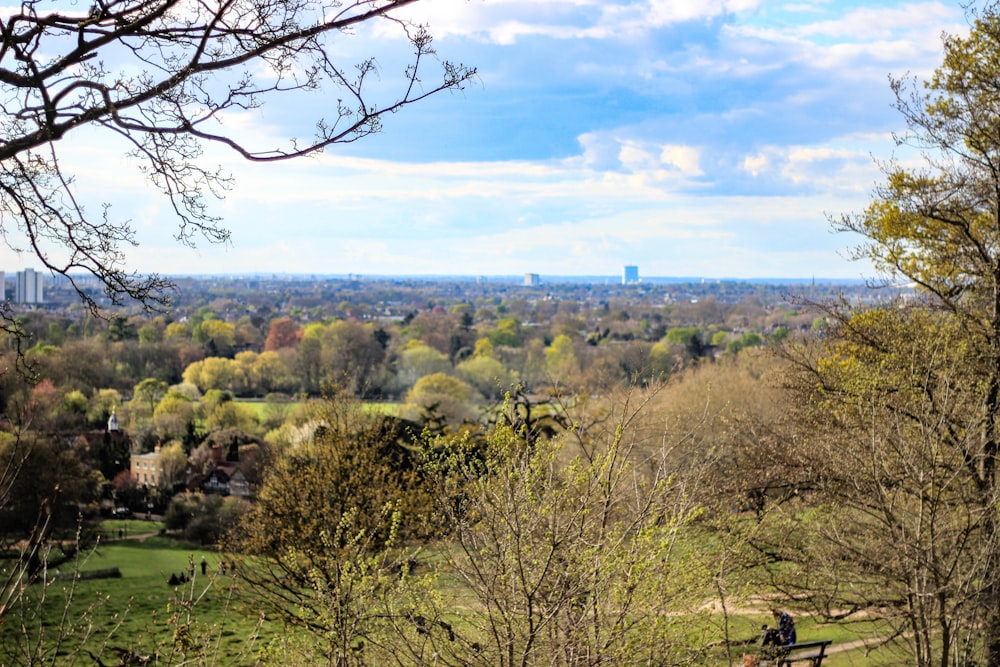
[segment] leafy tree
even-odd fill
[[[403,387],[411,387],[422,377],[438,373],[444,373],[451,370],[451,363],[447,356],[441,352],[420,341],[409,341],[399,354],[399,366],[398,375],[400,383]]]
[[[729,341],[726,346],[726,351],[732,354],[736,354],[749,347],[756,347],[762,345],[764,341],[763,337],[759,334],[752,332],[747,332],[741,335],[739,339]],[[784,333],[787,335],[787,328]]]
[[[166,340],[175,339],[186,340],[190,340],[192,335],[192,329],[187,323],[181,322],[172,322],[167,325],[164,330],[163,337]]]
[[[499,361],[491,356],[481,355],[475,356],[460,363],[455,370],[458,377],[470,384],[481,394],[488,399],[501,399],[506,391],[516,382],[516,376]]]
[[[138,329],[138,338],[141,345],[154,345],[162,341],[164,325],[161,323],[148,322]]]
[[[399,619],[412,626],[413,616],[398,609],[408,605],[410,551],[401,548],[405,540],[428,533],[429,497],[409,449],[399,446],[399,423],[383,417],[367,417],[353,401],[337,398],[315,405],[314,418],[322,425],[312,441],[288,449],[270,466],[256,502],[233,538],[235,549],[251,556],[238,569],[252,604],[294,626],[309,629],[314,648],[329,664],[389,664],[391,653],[399,649],[393,628]]]
[[[445,550],[450,572],[457,573],[478,604],[461,606],[456,642],[439,641],[437,648],[448,660],[471,665],[510,665],[563,664],[567,656],[586,656],[585,664],[683,664],[696,659],[695,630],[712,570],[701,560],[702,552],[680,546],[682,530],[699,509],[678,477],[669,477],[664,467],[647,474],[634,466],[625,422],[617,426],[618,437],[593,448],[594,457],[558,463],[564,446],[559,440],[527,443],[508,420],[489,431],[483,456],[471,456],[461,443],[445,444],[433,467],[440,474],[434,487],[441,494],[439,508],[453,528],[454,549]],[[666,464],[665,451],[657,460]]]
[[[440,91],[463,87],[476,71],[444,60],[441,79],[434,81],[424,72],[434,53],[429,33],[392,13],[416,0],[383,0],[349,3],[327,13],[303,3],[277,6],[202,5],[178,14],[171,0],[157,0],[152,4],[128,1],[67,9],[25,4],[6,19],[0,71],[5,97],[20,103],[6,106],[0,119],[5,139],[0,158],[5,191],[0,206],[24,233],[24,246],[32,248],[47,270],[67,277],[85,301],[96,306],[92,296],[76,284],[75,272],[88,271],[102,281],[113,302],[127,296],[148,303],[163,303],[168,282],[156,275],[130,273],[124,265],[124,247],[134,242],[134,228],[105,207],[96,219],[85,210],[78,186],[60,158],[59,139],[88,126],[123,140],[150,183],[164,194],[179,219],[178,239],[190,244],[195,237],[224,242],[229,236],[209,210],[207,198],[221,196],[229,186],[228,176],[198,160],[207,144],[226,146],[250,161],[269,162],[309,155],[337,143],[354,141],[381,130],[383,117]],[[259,107],[276,97],[330,93],[329,117],[317,118],[313,138],[290,140],[286,146],[254,146],[254,137],[227,132],[216,120],[228,112]],[[410,42],[414,54],[393,88],[372,57],[355,64],[336,64],[337,41],[360,25],[378,22]],[[8,234],[8,242],[19,247],[22,243]],[[45,239],[48,244],[28,243],[28,239]],[[264,68],[274,76],[257,77]]]
[[[265,343],[264,350],[271,351],[297,345],[300,339],[300,332],[297,324],[291,318],[283,317],[271,321],[268,334]]]
[[[138,335],[134,323],[130,322],[126,317],[119,315],[114,315],[108,324],[107,335],[108,340],[114,342],[137,339]]]
[[[917,313],[893,316],[886,311],[850,315],[830,313],[839,322],[836,332],[824,331],[835,347],[818,362],[802,364],[814,372],[829,371],[822,379],[833,384],[829,395],[867,411],[865,423],[875,428],[881,420],[898,429],[896,435],[879,426],[874,444],[898,467],[894,451],[905,446],[931,486],[924,493],[935,495],[939,484],[947,484],[949,500],[940,506],[975,519],[974,529],[963,534],[965,550],[978,556],[974,571],[962,573],[964,606],[959,610],[942,603],[925,611],[940,632],[928,643],[926,626],[913,626],[918,664],[947,664],[948,658],[1000,666],[1000,570],[993,565],[1000,559],[1000,357],[1000,134],[1000,108],[997,91],[1000,21],[997,4],[990,3],[976,13],[969,35],[945,35],[943,63],[922,86],[907,79],[892,81],[898,108],[909,129],[899,141],[920,151],[922,167],[907,161],[884,162],[885,179],[865,212],[835,220],[836,228],[861,234],[865,242],[856,249],[856,256],[870,260],[890,282],[905,281],[918,285],[922,299],[919,307],[947,314],[943,318]],[[958,582],[937,578],[921,602],[932,606]],[[952,632],[967,621],[982,633],[981,640],[966,645]],[[875,470],[866,493],[886,493]],[[907,337],[916,335],[934,356],[915,350]],[[914,579],[923,571],[916,561],[909,561]],[[931,446],[939,448],[936,457],[922,455]],[[941,342],[963,353],[957,360]],[[903,362],[918,364],[912,373]],[[943,640],[940,650],[931,644]]]
[[[102,480],[100,474],[85,469],[74,451],[60,441],[26,434],[18,436],[4,434],[0,439],[0,517],[0,548],[5,552],[20,554],[27,564],[28,572],[33,576],[47,564],[54,567],[74,556],[79,543],[72,539],[78,528],[81,513],[96,512],[96,504]],[[7,608],[0,603],[0,629],[3,625]],[[5,600],[11,591],[0,591],[0,600]]]
[[[553,378],[564,381],[568,378],[572,378],[579,370],[579,362],[576,356],[572,339],[568,335],[561,334],[554,339],[545,352],[548,371]]]
[[[282,356],[277,351],[266,351],[259,354],[252,351],[243,351],[234,356],[236,383],[235,389],[239,395],[264,396],[270,393],[291,388],[294,381]]]
[[[170,391],[157,405],[153,413],[153,423],[161,440],[167,441],[179,438],[183,439],[194,425],[197,404],[186,396],[176,391]]]
[[[661,380],[665,379],[675,370],[678,363],[676,352],[672,346],[663,341],[660,341],[652,345],[649,352],[647,363],[647,367],[650,378],[654,380]]]
[[[338,386],[343,386],[358,395],[365,395],[371,390],[375,382],[377,370],[385,357],[385,347],[376,336],[376,331],[374,325],[353,320],[341,320],[332,323],[321,332],[323,368],[328,380]]]
[[[216,319],[205,319],[196,330],[196,339],[204,345],[208,355],[223,357],[229,356],[235,344],[235,337],[236,329],[234,324]]]
[[[90,405],[87,416],[91,424],[105,425],[111,415],[121,403],[121,397],[119,392],[114,389],[100,389],[94,391],[90,401]]]
[[[476,340],[474,345],[473,358],[486,357],[491,358],[495,358],[495,350],[491,341],[487,338],[481,338]]]
[[[521,326],[517,318],[509,317],[498,321],[496,329],[489,334],[489,341],[496,347],[506,346],[507,347],[519,347],[522,345]]]
[[[887,626],[882,632],[905,638],[915,665],[967,664],[983,654],[982,622],[992,611],[984,608],[982,587],[990,582],[991,572],[983,572],[983,563],[990,562],[995,545],[983,537],[992,529],[980,499],[980,473],[968,465],[967,456],[977,450],[982,404],[968,400],[977,393],[963,387],[976,361],[968,359],[961,327],[952,315],[920,307],[877,309],[855,313],[828,330],[824,346],[800,348],[793,357],[801,370],[792,404],[798,422],[812,425],[806,446],[786,448],[778,475],[801,500],[770,507],[765,523],[775,534],[764,550],[781,556],[781,586],[791,595],[810,602],[829,618],[848,610],[865,611]],[[811,472],[792,487],[794,469]]]
[[[164,524],[169,529],[182,531],[186,540],[205,545],[217,544],[230,527],[238,524],[246,509],[245,501],[235,498],[197,492],[186,492],[173,497],[164,514]]]
[[[173,440],[159,449],[161,476],[157,484],[160,488],[171,489],[176,483],[185,481],[188,461],[183,447],[183,443],[179,440]]]
[[[62,398],[63,404],[63,409],[74,414],[85,415],[89,406],[89,402],[84,393],[78,390],[72,390],[65,393]]]
[[[443,419],[453,425],[466,421],[475,421],[476,413],[473,401],[475,394],[473,389],[459,378],[441,373],[434,373],[420,378],[408,393],[405,405],[401,410],[401,414],[415,421],[425,421],[431,416]]]
[[[169,387],[166,382],[152,378],[148,378],[135,385],[133,392],[133,400],[148,406],[149,411],[149,415],[152,415],[157,405],[167,393]]]
[[[213,390],[232,390],[237,386],[238,374],[238,367],[232,360],[219,357],[209,357],[201,361],[194,362],[185,369],[183,373],[184,382],[197,386],[199,390],[206,392]]]
[[[317,329],[312,332],[307,328],[298,347],[298,356],[296,362],[296,370],[305,391],[312,393],[319,391],[322,373],[322,343]]]
[[[208,431],[234,428],[250,432],[257,431],[257,418],[256,411],[250,406],[232,401],[228,401],[217,405],[214,409],[206,411],[205,426]]]

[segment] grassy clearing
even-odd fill
[[[42,604],[40,614],[24,619],[29,633],[50,642],[59,634],[64,610],[69,608],[68,625],[61,626],[70,634],[70,641],[59,648],[55,663],[95,664],[91,657],[97,656],[106,664],[117,664],[117,649],[127,649],[141,655],[159,654],[162,664],[175,664],[199,654],[203,661],[227,665],[251,665],[257,663],[261,650],[288,630],[275,623],[260,623],[256,614],[232,601],[232,578],[220,572],[220,553],[190,549],[166,537],[159,536],[140,540],[123,540],[102,546],[79,566],[82,572],[118,567],[122,578],[78,581],[75,585],[68,579],[60,579],[45,588],[32,586],[31,597]],[[799,640],[830,639],[834,648],[879,634],[875,624],[819,624],[809,617],[796,615]],[[867,656],[863,647],[832,653],[824,662],[827,667],[884,666],[900,664],[900,655],[887,649]],[[761,624],[773,622],[766,608],[747,613],[735,613],[728,616],[731,640],[759,638]],[[755,651],[754,645],[721,648],[704,664],[721,665],[741,664],[742,653]],[[440,579],[439,586],[455,599],[463,599],[461,582],[452,576]],[[188,574],[191,558],[195,564],[195,578],[190,582],[173,587],[167,583],[172,575]],[[111,526],[128,523],[130,531],[150,533],[157,523],[112,521]],[[443,558],[439,545],[421,552],[420,560],[430,562]],[[0,632],[0,655],[10,654],[10,642],[20,638]],[[464,604],[456,608],[454,621],[461,622]],[[207,575],[201,575],[201,555],[207,558]]]
[[[97,532],[104,544],[111,540],[117,540],[160,533],[165,527],[162,521],[150,521],[142,519],[112,519],[99,522]]]
[[[122,578],[77,581],[60,577],[50,584],[32,586],[28,595],[39,607],[22,619],[29,637],[41,637],[51,647],[60,634],[67,633],[70,639],[58,648],[56,663],[76,658],[88,665],[97,657],[107,664],[116,664],[120,649],[143,655],[158,654],[172,664],[197,654],[209,657],[217,664],[234,665],[254,664],[256,651],[261,642],[280,634],[280,628],[264,626],[260,628],[261,639],[253,641],[258,631],[258,619],[232,602],[232,578],[219,573],[220,554],[204,551],[208,563],[207,574],[202,576],[200,564],[203,553],[167,546],[169,538],[160,538],[154,542],[127,540],[101,547],[80,563],[80,572],[118,567]],[[174,586],[168,584],[171,574],[189,573],[189,557],[195,560],[195,577],[187,583]],[[19,642],[18,633],[0,633],[0,653],[16,656],[11,642]]]

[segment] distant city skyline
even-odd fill
[[[111,216],[133,220],[140,247],[127,249],[128,269],[170,275],[265,273],[407,275],[619,275],[626,263],[641,266],[642,276],[858,279],[874,275],[870,266],[845,259],[856,238],[831,233],[828,216],[863,211],[880,174],[872,158],[913,158],[895,147],[891,134],[904,128],[893,108],[889,75],[927,77],[941,61],[940,34],[967,32],[965,16],[957,3],[914,0],[764,2],[760,0],[610,0],[598,4],[559,0],[425,0],[407,8],[405,16],[429,25],[439,57],[476,65],[480,78],[462,93],[440,95],[386,119],[383,133],[297,162],[249,165],[218,147],[207,147],[203,162],[233,174],[237,186],[212,208],[234,234],[230,245],[187,247],[174,241],[175,222],[167,202],[150,190],[122,144],[87,127],[60,140],[61,164],[79,183],[82,203],[97,217],[105,200],[112,201]],[[228,129],[257,139],[264,146],[312,131],[310,112],[331,102],[317,95],[218,118]],[[386,84],[400,71],[400,43],[373,24],[337,42],[343,63],[376,55]],[[0,266],[35,266],[31,256],[2,249]],[[10,229],[10,245],[28,247]]]
[[[195,272],[159,274],[169,279],[213,279],[316,280],[376,281],[390,280],[489,282],[504,282],[527,286],[543,287],[547,284],[564,282],[575,283],[597,282],[612,284],[623,284],[623,274],[553,274],[537,273],[515,274],[407,274],[378,272],[372,273],[344,273],[255,271],[251,272],[231,272],[205,273]],[[736,282],[784,284],[818,282],[840,284],[855,284],[866,282],[864,278],[826,276],[767,276],[759,277],[719,276],[653,276],[641,275],[640,280],[632,285],[671,283],[706,282]],[[68,280],[61,276],[55,276],[36,268],[36,275],[42,276],[47,283],[58,284]],[[99,285],[99,281],[89,274],[69,274],[82,284]],[[14,271],[19,274],[33,267]],[[12,278],[9,273],[6,277],[16,281],[16,275]],[[0,270],[0,280],[5,276],[4,272]]]

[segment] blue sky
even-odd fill
[[[831,233],[827,216],[862,210],[879,175],[872,158],[893,156],[892,131],[903,130],[888,84],[889,74],[927,76],[941,60],[940,35],[968,30],[958,3],[728,0],[421,0],[406,16],[429,24],[439,56],[478,67],[479,77],[463,92],[442,94],[387,119],[382,134],[297,162],[252,166],[214,148],[205,155],[235,174],[238,185],[216,209],[232,232],[232,244],[189,249],[172,242],[173,222],[166,204],[138,178],[133,166],[107,138],[85,131],[65,142],[64,162],[77,172],[83,189],[115,202],[116,213],[135,220],[141,245],[128,255],[133,269],[171,274],[253,272],[498,275],[531,272],[543,275],[619,275],[624,264],[637,264],[643,276],[858,278],[873,275],[867,266],[845,260],[845,250],[858,239]],[[275,140],[309,133],[314,111],[330,101],[316,95],[225,118],[233,130]],[[341,57],[378,56],[386,83],[392,83],[402,43],[374,25],[338,42]],[[29,257],[0,256],[8,270],[33,265]]]

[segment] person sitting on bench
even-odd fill
[[[784,646],[791,645],[796,643],[796,631],[793,619],[788,612],[774,607],[771,611],[777,626],[777,642],[774,644]]]

